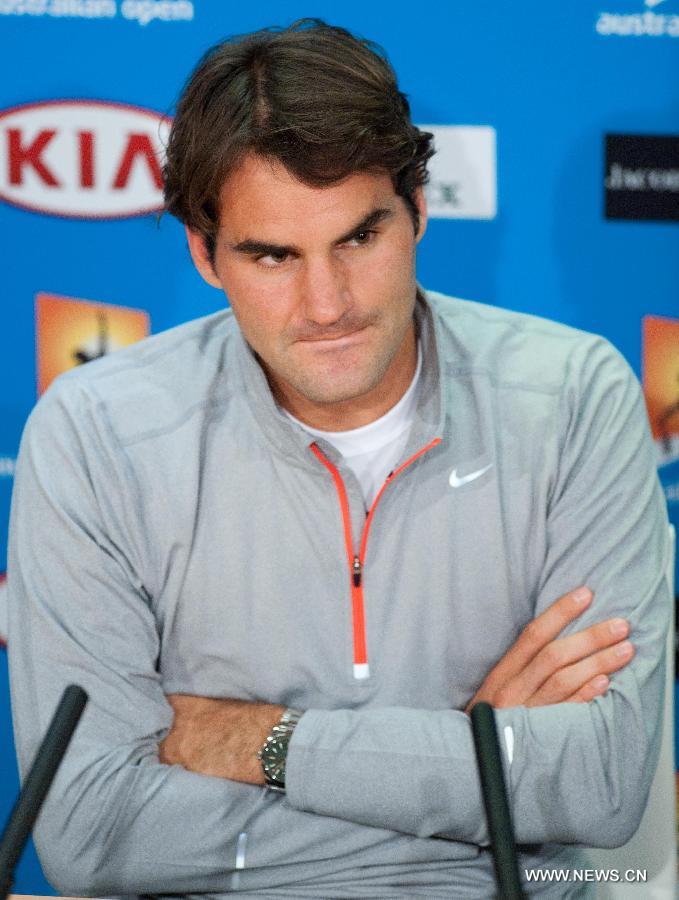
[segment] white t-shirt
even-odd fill
[[[389,473],[394,469],[405,447],[412,423],[417,402],[417,389],[420,377],[422,356],[418,341],[417,366],[411,383],[401,399],[385,414],[371,423],[354,429],[336,432],[317,429],[301,422],[285,410],[287,416],[312,435],[324,439],[338,451],[356,476],[360,484],[366,509],[369,509],[374,499]]]

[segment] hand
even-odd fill
[[[174,718],[171,730],[159,746],[160,761],[167,764],[178,764],[190,771],[262,786],[265,782],[261,765],[256,755],[285,710],[284,706],[229,699],[214,699],[188,695],[172,694],[167,697],[174,711]]]
[[[608,675],[624,667],[634,657],[634,646],[626,639],[630,627],[624,619],[616,618],[607,620],[562,638],[556,637],[591,604],[593,594],[587,587],[581,587],[562,596],[526,626],[517,640],[487,676],[464,712],[469,713],[476,702],[485,701],[497,708],[516,706],[541,706],[564,702],[588,702],[606,692],[609,682]]]

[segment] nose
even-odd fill
[[[340,260],[325,258],[307,259],[301,286],[301,304],[304,317],[308,322],[323,327],[332,326],[340,320],[353,305],[346,276]]]

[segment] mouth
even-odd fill
[[[341,349],[352,345],[361,341],[366,330],[367,325],[357,330],[333,337],[303,339],[298,342],[318,349]]]

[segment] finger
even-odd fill
[[[564,702],[590,702],[596,697],[605,694],[610,683],[608,677],[604,675],[599,675],[565,700]]]
[[[629,623],[621,618],[615,618],[594,625],[566,637],[553,640],[541,650],[538,654],[515,679],[515,685],[525,697],[531,696],[552,676],[569,666],[594,655],[600,650],[621,642],[629,633]]]
[[[559,667],[572,663],[591,655],[599,650],[613,645],[628,637],[630,629],[629,623],[625,619],[616,617],[590,626],[587,628],[556,640],[552,645],[542,650],[539,656],[549,656],[549,650],[554,646],[554,656],[558,658]]]
[[[487,682],[493,685],[507,685],[515,676],[519,675],[544,647],[556,638],[564,628],[580,615],[590,605],[593,595],[588,588],[581,586],[559,598],[533,620],[526,625],[515,643],[507,652],[489,674]]]
[[[602,650],[579,662],[561,669],[553,675],[529,698],[525,702],[526,706],[547,705],[564,701],[600,674],[608,675],[623,668],[634,657],[635,649],[630,641],[625,640],[609,648]]]

